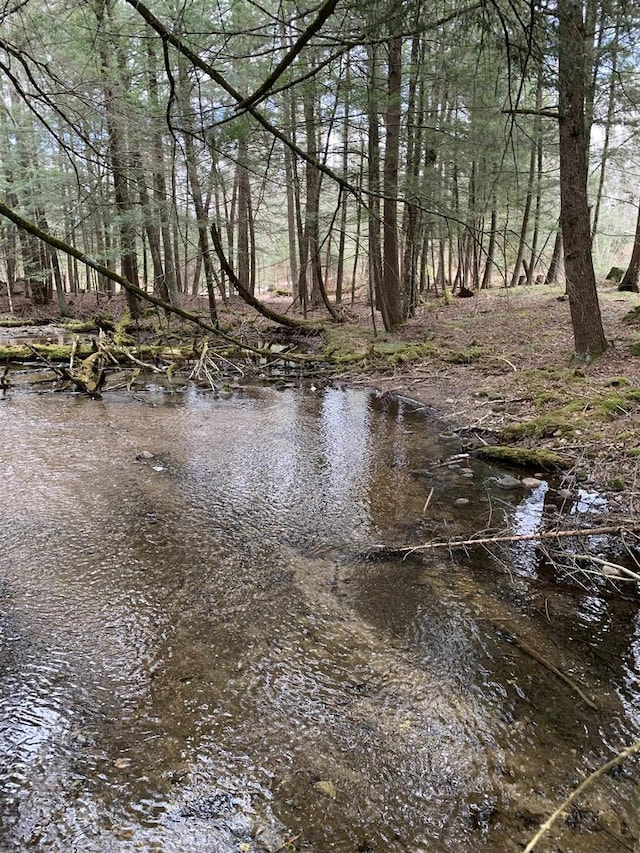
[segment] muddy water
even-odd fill
[[[372,559],[368,546],[471,531],[502,519],[514,529],[534,528],[554,489],[546,483],[530,497],[495,490],[497,471],[474,463],[472,472],[445,463],[458,450],[423,413],[404,403],[353,391],[242,389],[225,401],[201,392],[110,394],[103,399],[15,392],[0,403],[2,510],[0,541],[0,849],[55,851],[369,851],[516,851],[567,792],[599,763],[636,738],[640,727],[640,625],[635,604],[585,590],[558,589],[529,546],[514,547],[501,563],[479,555]],[[606,778],[562,822],[549,849],[575,852],[633,850],[635,770],[633,764]],[[566,671],[598,705],[597,712],[509,640],[517,635]]]

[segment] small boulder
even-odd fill
[[[542,484],[541,480],[535,477],[524,477],[521,482],[523,487],[526,489],[533,490],[537,488]]]
[[[496,485],[500,488],[504,490],[511,490],[521,488],[523,487],[523,482],[519,479],[510,475],[506,475],[496,481]]]

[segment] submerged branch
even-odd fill
[[[509,631],[500,624],[494,626],[505,636],[507,640],[515,645],[523,652],[536,661],[571,688],[585,703],[589,707],[594,710],[597,710],[597,706],[583,691],[580,687],[561,670],[548,660],[538,651],[523,640]]]
[[[620,752],[612,759],[598,768],[592,773],[575,789],[541,826],[537,832],[529,842],[525,848],[524,853],[531,853],[543,837],[567,808],[589,787],[607,772],[627,758],[632,756],[640,752],[640,741],[638,741]]]

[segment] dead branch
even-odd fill
[[[26,345],[38,359],[42,360],[57,376],[71,383],[79,390],[94,398],[99,398],[106,377],[103,367],[103,353],[99,351],[92,354],[83,360],[77,370],[55,364],[27,342]]]
[[[577,554],[573,554],[573,559],[578,562],[590,562],[602,567],[602,574],[609,578],[614,576],[609,572],[617,572],[625,577],[616,579],[640,581],[640,574],[620,564],[613,562],[587,554],[583,555]]]
[[[124,290],[153,305],[179,317],[241,349],[263,358],[274,359],[274,353],[250,345],[224,332],[220,328],[192,313],[161,299],[154,294],[147,292],[113,270],[99,263],[68,243],[43,230],[0,201],[0,216],[4,216],[20,228],[26,231],[45,243],[74,258],[100,274],[120,285]],[[300,364],[312,360],[306,355],[290,353],[281,353],[276,356],[280,360]],[[306,321],[310,327],[314,325]]]
[[[473,537],[463,540],[433,541],[421,545],[397,547],[393,550],[408,555],[416,551],[429,550],[463,548],[468,546],[544,540],[552,540],[558,538],[582,538],[599,535],[622,535],[626,532],[640,531],[640,522],[626,521],[616,525],[598,527],[548,531],[529,534],[511,535],[498,535],[487,537]],[[376,547],[385,548],[386,546],[381,545]]]
[[[586,695],[578,685],[561,670],[549,661],[538,651],[520,638],[513,634],[501,625],[496,623],[495,626],[507,639],[510,642],[517,646],[520,650],[539,663],[550,672],[560,679],[592,709],[597,711],[597,705],[590,699]]]
[[[619,764],[624,760],[640,752],[640,741],[638,741],[620,752],[612,759],[598,768],[585,779],[563,802],[541,826],[537,832],[529,842],[525,848],[524,853],[531,853],[542,838],[566,809],[589,787],[596,781],[611,769]]]
[[[306,320],[288,317],[271,309],[253,295],[240,280],[233,269],[225,254],[218,230],[214,222],[209,226],[214,248],[219,260],[221,267],[242,299],[262,315],[267,318],[281,325],[293,328],[308,328],[311,324]]]

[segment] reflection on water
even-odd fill
[[[0,849],[62,851],[277,851],[292,838],[290,849],[317,851],[517,851],[537,823],[586,771],[637,735],[638,640],[634,606],[593,595],[579,597],[541,587],[532,561],[515,581],[490,563],[451,562],[448,556],[370,560],[368,545],[479,530],[496,508],[483,487],[490,469],[445,464],[456,448],[438,439],[438,428],[404,402],[352,391],[284,392],[246,386],[226,401],[193,391],[169,394],[157,388],[133,397],[113,393],[102,400],[15,393],[0,404],[3,517],[0,535]],[[563,827],[563,850],[611,851],[611,837],[630,844],[632,785],[624,776],[604,782],[587,818]],[[581,706],[565,685],[504,641],[505,625],[564,668],[598,700],[602,714]],[[504,497],[503,511],[519,529],[535,530],[541,522],[547,483],[527,497]]]

